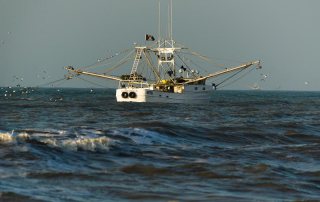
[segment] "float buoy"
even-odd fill
[[[126,92],[122,92],[122,94],[121,94],[123,98],[128,98],[128,93]]]
[[[137,96],[135,92],[130,92],[129,95],[130,98],[136,98]]]

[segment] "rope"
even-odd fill
[[[191,70],[190,68],[181,57],[177,54],[178,57],[182,62],[188,69],[193,76],[195,76],[195,75]]]
[[[220,87],[221,88],[223,88],[234,83],[250,73],[250,72],[254,70],[253,68],[251,69],[246,73],[236,79],[231,82]],[[216,87],[217,87],[223,83],[227,81],[235,76],[245,70],[246,69],[243,69],[233,75],[223,80],[223,81],[216,85]]]
[[[91,65],[80,68],[77,69],[86,69],[96,67],[103,64],[106,61],[114,57],[124,53],[127,52],[133,48],[129,48],[131,49],[126,49],[115,54],[111,56],[106,58],[99,62]],[[132,53],[134,50],[127,55],[127,56],[121,60],[119,61],[121,62],[110,69],[105,72],[107,72],[111,71],[122,65],[127,62],[130,58],[128,58]],[[67,80],[66,78],[62,78],[54,81],[50,81],[50,82],[38,85],[35,87],[42,87],[52,85],[59,82]],[[73,76],[76,78],[78,78],[85,81],[98,86],[103,87],[105,86],[102,86],[93,82],[86,80],[77,76]],[[122,60],[127,59],[124,61]]]
[[[107,63],[103,63],[106,61],[113,58],[126,52],[127,52],[133,48],[129,48],[127,49],[126,49],[122,51],[115,53],[115,54],[105,58],[98,62],[90,65],[78,68],[79,69],[85,69],[97,67],[99,66],[109,64]]]
[[[219,60],[231,62],[236,63],[243,63],[242,61],[236,60],[232,60],[224,58],[214,58],[202,55],[201,54],[191,50],[187,50],[190,52],[186,52],[180,51],[180,53],[196,56],[203,60],[204,60],[210,64],[217,66],[219,68],[224,69],[227,65],[222,64],[212,61],[215,60]]]
[[[63,78],[61,79],[60,79],[46,83],[39,85],[35,86],[38,87],[39,87],[51,85],[55,83],[57,83],[61,81],[66,80],[67,79]]]
[[[196,56],[203,60],[204,60],[209,63],[213,65],[215,65],[219,67],[220,68],[225,68],[226,66],[227,65],[217,63],[212,61],[213,60],[207,57],[208,56],[203,56],[195,52],[189,51],[191,52],[184,52],[180,51],[180,53],[190,55]]]
[[[84,81],[89,83],[93,85],[105,88],[105,86],[101,85],[91,81],[84,79],[80,77],[75,77],[77,78]]]
[[[119,67],[127,62],[133,58],[129,57],[132,55],[135,50],[132,50],[127,56],[120,60],[118,64],[115,65],[104,72],[105,73],[111,72],[112,71]]]
[[[186,59],[193,65],[202,70],[206,73],[208,74],[209,72],[204,68],[194,62],[192,62],[194,61],[189,58]],[[177,55],[179,55],[178,52]]]
[[[52,85],[56,83],[58,83],[62,81],[67,81],[65,80],[67,79],[64,78],[60,79],[43,84],[35,86],[37,87],[42,87]],[[94,82],[84,79],[78,76],[74,76],[74,78],[77,78],[89,83],[100,87],[106,87],[104,86],[103,86]]]

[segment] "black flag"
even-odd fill
[[[146,33],[145,40],[148,41],[155,41],[155,40],[154,36],[147,34]]]

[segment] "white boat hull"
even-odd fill
[[[116,93],[117,102],[138,102],[171,103],[209,103],[210,96],[213,90],[211,86],[197,85],[192,85],[192,87],[187,88],[184,92],[180,93],[166,92],[155,90],[151,88],[129,88],[131,87],[118,89],[117,88]]]

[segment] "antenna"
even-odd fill
[[[167,33],[163,34],[167,36],[164,37],[168,39],[166,40],[172,40],[173,32],[173,0],[168,0],[168,9],[167,26]],[[161,0],[158,0],[158,39],[159,37],[158,41],[162,40],[161,39],[161,3],[160,5]]]
[[[174,1],[170,0],[170,38],[172,41],[172,8],[173,10],[172,6],[172,2]]]
[[[168,5],[168,39],[172,40],[172,0],[170,0],[170,3]]]
[[[169,40],[170,36],[170,4],[168,4],[168,19],[167,17],[168,22],[167,27],[167,37]]]
[[[161,39],[161,7],[160,0],[158,0],[158,39],[159,43]]]

